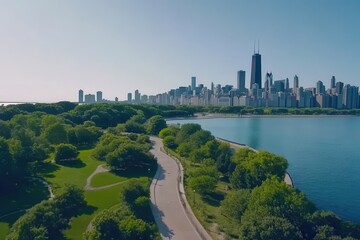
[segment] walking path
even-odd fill
[[[98,187],[92,187],[91,184],[92,179],[96,174],[104,172],[108,172],[109,170],[104,167],[104,164],[102,164],[98,166],[97,167],[93,173],[87,178],[86,184],[84,188],[85,192],[87,190],[91,191],[92,190],[99,190],[112,187],[117,185],[122,184],[128,181],[128,180],[123,181],[107,185]]]
[[[187,239],[191,240],[202,239],[212,239],[203,227],[198,221],[194,215],[186,199],[183,183],[183,170],[181,165],[175,160],[162,151],[163,145],[162,140],[156,137],[152,137],[150,138],[154,145],[151,153],[157,158],[158,164],[158,168],[151,185],[150,191],[152,204],[151,206],[153,214],[161,235],[163,239]]]

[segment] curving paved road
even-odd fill
[[[152,211],[157,225],[163,239],[187,239],[191,240],[202,239],[212,239],[197,220],[188,205],[185,197],[182,183],[179,184],[182,174],[182,167],[172,158],[160,150],[163,147],[162,140],[156,137],[150,137],[153,144],[152,154],[157,158],[158,164],[158,169],[153,179],[150,191],[151,193]]]

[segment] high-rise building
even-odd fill
[[[335,76],[332,76],[331,81],[330,89],[331,87],[331,89],[335,88],[335,85],[336,81]]]
[[[194,76],[192,77],[191,78],[191,89],[193,92],[196,88],[196,77]]]
[[[289,80],[287,77],[285,80],[285,91],[288,92],[289,92]]]
[[[102,97],[102,92],[101,91],[97,91],[96,94],[96,102],[102,102],[103,98]]]
[[[241,70],[237,72],[237,89],[241,92],[239,93],[244,93],[245,91],[245,71]]]
[[[296,92],[299,87],[299,79],[297,75],[294,76],[293,85],[293,92],[296,93]]]
[[[127,96],[127,102],[130,103],[132,102],[132,93],[128,93]]]
[[[262,87],[261,80],[261,56],[258,51],[258,53],[254,53],[254,54],[252,57],[252,65],[251,74],[250,89],[256,83],[259,89],[263,88]]]
[[[325,87],[322,81],[318,81],[316,84],[316,94],[321,94],[325,93]]]
[[[338,94],[342,94],[344,86],[344,83],[342,82],[336,82],[335,86],[336,90],[337,95]]]
[[[95,103],[95,95],[93,94],[88,94],[86,95],[85,96],[85,103],[90,104]]]
[[[135,103],[140,103],[141,95],[139,91],[140,90],[136,90],[134,95],[134,99]]]
[[[79,92],[78,96],[79,100],[78,101],[79,103],[83,103],[84,101],[84,93],[82,89],[80,89]]]

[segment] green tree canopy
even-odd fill
[[[166,121],[165,121],[163,117],[159,115],[156,115],[152,117],[148,120],[147,127],[147,132],[152,135],[156,135],[157,136],[162,129],[167,127]]]
[[[264,216],[271,216],[282,217],[287,219],[296,226],[301,226],[305,221],[307,217],[315,211],[315,206],[306,198],[305,194],[299,191],[274,177],[264,180],[263,184],[257,187],[253,190],[249,200],[248,208],[245,214],[254,214],[259,217]]]
[[[55,161],[58,162],[64,160],[72,160],[76,159],[77,155],[78,155],[78,151],[76,147],[70,144],[60,144],[56,146],[55,155]]]
[[[239,190],[231,191],[227,193],[224,199],[221,203],[221,212],[228,216],[231,217],[240,222],[242,216],[247,208],[251,193],[251,191],[247,189],[241,189]]]
[[[237,189],[244,188],[253,188],[262,184],[263,181],[273,176],[277,177],[279,180],[284,178],[285,174],[288,164],[286,160],[282,157],[265,151],[261,151],[253,155],[250,151],[248,156],[239,162],[231,176],[231,183],[233,187]]]

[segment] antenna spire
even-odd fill
[[[258,55],[259,53],[259,39],[258,41]]]
[[[256,44],[256,40],[254,40],[254,55],[256,52],[256,47],[255,49]]]

